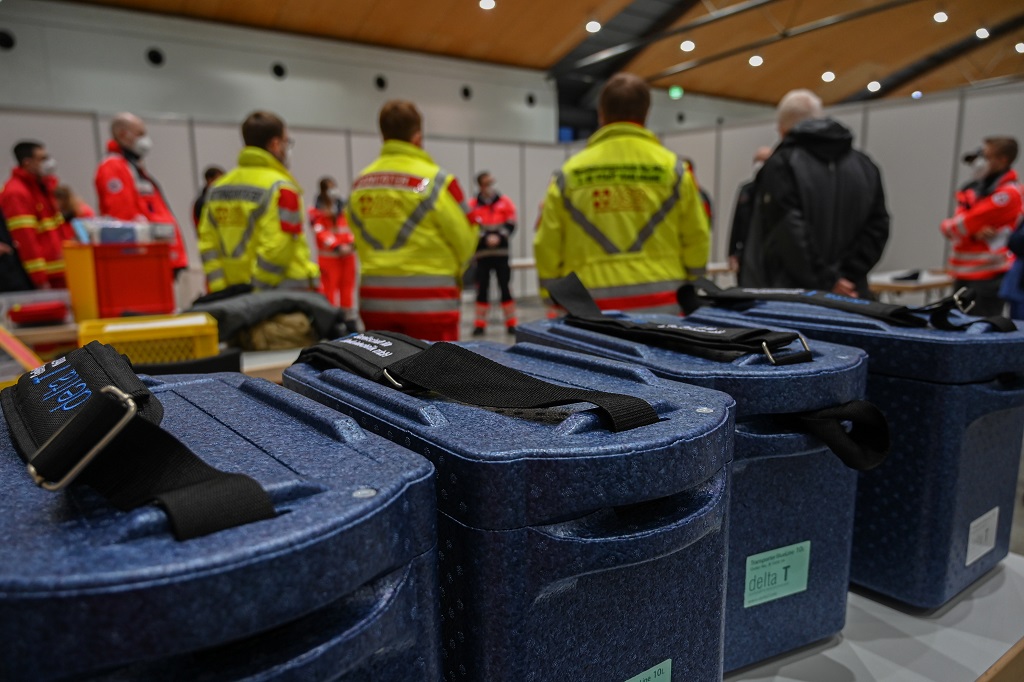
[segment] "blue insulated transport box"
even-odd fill
[[[711,360],[574,327],[560,319],[540,321],[517,326],[517,340],[574,350],[632,363],[665,378],[725,391],[737,400],[736,438],[730,506],[729,550],[724,662],[726,672],[837,634],[845,622],[856,475],[815,438],[774,424],[772,415],[814,410],[862,398],[867,374],[866,355],[859,349],[824,343],[812,343],[813,361],[776,367],[762,354],[747,354],[729,363]],[[610,313],[625,320],[713,328],[718,325],[697,316],[684,319],[667,315],[626,315]],[[795,341],[791,350],[803,348]]]
[[[206,462],[225,471],[244,472],[259,481],[268,492],[279,516],[185,541],[174,540],[164,512],[152,505],[121,513],[84,485],[56,494],[34,486],[12,445],[6,423],[0,419],[0,524],[0,680],[342,680],[346,682],[440,680],[433,469],[426,460],[382,438],[364,432],[353,420],[275,385],[233,373],[146,380],[164,407],[163,428],[178,437]]]
[[[406,394],[339,369],[321,371],[300,363],[285,371],[285,385],[356,418],[360,424],[428,457],[437,467],[443,663],[446,681],[514,682],[655,680],[685,682],[721,679],[726,512],[733,429],[733,400],[723,393],[661,381],[647,370],[558,350],[526,345],[510,347],[476,342],[462,346],[500,363],[554,384],[633,395],[652,403],[661,421],[623,432],[609,432],[588,403],[535,411],[498,411],[457,403],[432,394]]]
[[[865,349],[869,355],[868,398],[885,412],[893,434],[890,458],[876,469],[860,475],[850,578],[854,583],[918,608],[939,608],[999,563],[1008,551],[1024,424],[1024,331],[995,333],[987,323],[974,323],[965,331],[943,331],[927,328],[906,328],[847,312],[800,303],[760,302],[743,312],[701,307],[699,315],[759,325],[773,323],[800,330],[812,338],[846,343]],[[954,323],[975,319],[955,313]]]

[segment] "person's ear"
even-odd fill
[[[421,129],[413,134],[411,139],[411,143],[418,147],[422,148],[423,144],[423,134]]]

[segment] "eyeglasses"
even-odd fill
[[[283,142],[288,150],[294,149],[295,145],[295,138],[284,138]]]

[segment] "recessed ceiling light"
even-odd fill
[[[758,55],[753,55],[748,59],[748,63],[752,66],[755,67],[759,66],[763,64],[763,58]]]
[[[587,32],[596,33],[600,31],[602,26],[597,20],[592,20],[587,23],[585,27]]]
[[[496,5],[495,0],[480,0],[479,3],[480,8],[485,10],[489,10],[493,9]]]
[[[695,43],[690,40],[684,40],[680,45],[680,49],[685,52],[689,52],[695,50]]]
[[[835,74],[830,71],[825,71],[821,76],[822,80],[827,83],[833,82],[835,79]]]
[[[918,90],[911,93],[911,97],[916,100],[916,99],[920,99],[922,96],[922,92]]]
[[[881,84],[877,81],[872,81],[867,85],[867,89],[872,92],[878,92],[881,88]]]
[[[1015,45],[1015,50],[1019,53],[1024,54],[1024,42],[1020,42]]]
[[[944,12],[940,11],[933,14],[933,20],[938,23],[945,23],[948,19],[948,15]]]
[[[987,39],[989,36],[989,31],[985,28],[979,28],[976,32],[977,38],[982,39]]]

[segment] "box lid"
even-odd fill
[[[609,432],[590,404],[584,403],[535,411],[499,411],[456,403],[432,394],[410,395],[339,369],[320,371],[307,364],[295,364],[284,372],[284,385],[355,417],[363,427],[428,456],[438,469],[438,509],[471,526],[486,529],[512,529],[576,518],[597,509],[654,499],[688,490],[713,476],[731,459],[734,401],[727,394],[659,379],[648,370],[613,361],[527,344],[507,347],[491,343],[465,343],[460,345],[506,366],[551,383],[637,396],[650,402],[662,419],[657,423],[617,433]]]
[[[436,538],[432,465],[421,457],[359,428],[352,420],[278,386],[234,373],[149,381],[165,412],[162,425],[213,467],[251,475],[268,490],[279,516],[182,542],[173,539],[164,512],[151,505],[121,513],[85,486],[54,494],[34,486],[11,443],[6,423],[0,424],[0,536],[5,540],[0,570],[0,678],[42,678],[196,650],[266,630],[316,610],[432,548]]]
[[[993,332],[990,324],[979,321],[962,331],[946,331],[929,328],[912,328],[896,326],[883,321],[843,311],[806,304],[783,302],[758,302],[745,311],[733,311],[726,308],[701,307],[699,314],[722,320],[740,320],[747,324],[774,324],[802,331],[810,338],[846,344],[864,349],[870,357],[869,368],[870,373],[948,384],[960,384],[991,381],[1001,374],[1024,372],[1024,326],[1018,320],[1016,332]],[[950,315],[951,322],[961,324],[979,319],[955,312]]]
[[[807,411],[843,403],[863,397],[867,378],[866,353],[856,348],[817,341],[809,343],[813,361],[788,365],[775,365],[762,353],[744,355],[730,362],[723,362],[611,336],[569,325],[562,319],[532,322],[517,327],[517,340],[552,345],[632,363],[648,368],[659,376],[726,392],[737,400],[737,419],[760,414],[780,414]],[[746,321],[721,321],[701,311],[684,318],[667,315],[616,315],[633,322],[692,326],[709,332],[725,326],[756,326],[780,330],[780,326]],[[785,353],[803,350],[799,341],[794,341]]]

